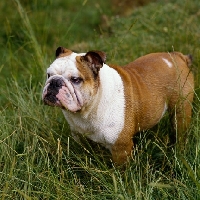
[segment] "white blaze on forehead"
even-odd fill
[[[164,58],[161,59],[166,63],[169,68],[172,68],[173,64],[171,62]]]
[[[78,75],[78,70],[76,64],[76,57],[78,56],[82,56],[86,54],[84,53],[79,54],[73,53],[69,55],[64,57],[57,58],[50,66],[47,70],[47,73],[51,75],[61,75],[65,77],[71,76],[75,76]]]

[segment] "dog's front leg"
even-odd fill
[[[129,140],[117,141],[113,146],[111,151],[112,155],[113,162],[117,165],[120,165],[127,162],[129,160],[127,160],[128,158],[131,154],[133,147],[133,143],[132,136]]]

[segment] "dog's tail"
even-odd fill
[[[183,53],[177,52],[173,52],[174,55],[175,53],[175,55],[180,57],[187,65],[189,67],[192,65],[193,57],[191,54],[185,55],[181,54]]]
[[[185,59],[187,63],[188,67],[192,65],[193,60],[193,56],[190,54],[186,55],[185,54]]]

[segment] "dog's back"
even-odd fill
[[[126,87],[125,86],[126,105],[129,105],[130,109],[126,114],[126,118],[128,122],[131,117],[133,121],[135,132],[153,127],[163,116],[166,110],[170,111],[174,128],[180,133],[178,140],[183,140],[182,134],[187,128],[190,123],[193,97],[194,91],[194,85],[193,74],[188,66],[191,65],[192,61],[191,57],[178,52],[171,53],[154,53],[143,56],[123,67],[115,67],[115,68],[121,76]],[[134,116],[129,115],[134,112]]]

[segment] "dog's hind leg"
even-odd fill
[[[174,131],[176,135],[176,136],[172,138],[176,138],[177,147],[182,151],[184,151],[186,143],[187,143],[188,134],[187,130],[190,124],[192,115],[192,107],[191,103],[193,99],[193,93],[192,93],[188,95],[187,98],[179,100],[174,107],[170,111],[172,124],[175,131]]]

